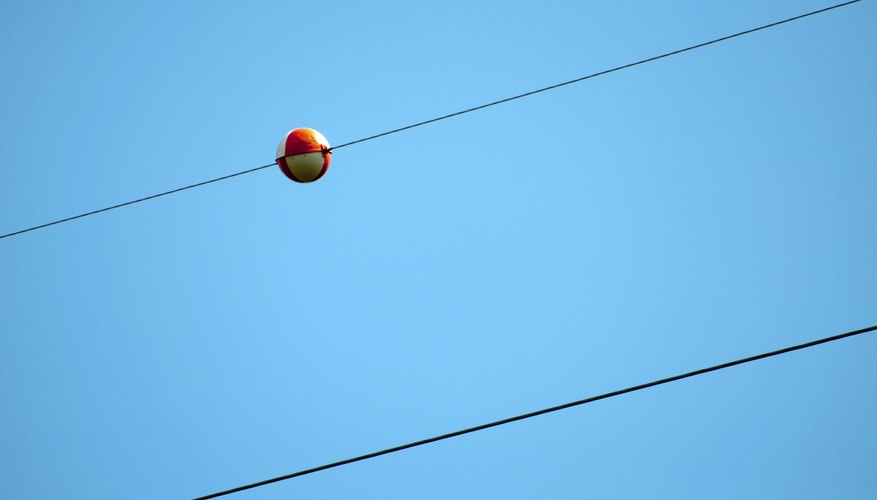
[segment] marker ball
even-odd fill
[[[299,128],[291,131],[281,140],[276,153],[276,161],[283,173],[291,180],[301,183],[307,183],[315,181],[322,177],[328,169],[331,159],[331,151],[328,141],[322,134],[315,130],[307,128]]]

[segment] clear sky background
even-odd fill
[[[806,20],[465,116],[338,150],[328,174],[315,184],[297,186],[275,168],[0,241],[0,497],[12,499],[123,499],[189,498],[674,374],[877,323],[877,3],[868,1]],[[831,1],[451,1],[436,2],[2,2],[0,17],[0,234],[269,163],[280,138],[293,127],[314,127],[338,144],[827,6]],[[871,334],[237,494],[238,499],[872,498],[877,488],[877,338]]]

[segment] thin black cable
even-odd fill
[[[265,165],[209,180],[153,195],[85,213],[51,222],[10,233],[0,236],[0,239],[13,236],[77,219],[130,205],[172,194],[197,187],[235,177],[267,168],[276,165],[273,163]]]
[[[372,458],[486,429],[593,402],[707,373],[795,351],[877,330],[877,325],[844,333],[797,345],[721,364],[615,391],[560,405],[496,421],[387,449],[273,478],[196,498],[195,500],[206,500],[277,482],[302,476]]]
[[[716,39],[652,57],[564,82],[471,108],[378,134],[339,145],[331,149],[337,149],[421,126],[479,110],[508,102],[590,79],[618,71],[679,54],[766,29],[805,18],[811,16],[856,3],[862,0],[853,0],[783,20]]]
[[[645,59],[564,82],[464,110],[374,135],[342,144],[329,149],[333,150],[368,141],[443,120],[501,104],[583,81],[625,69],[672,56],[770,28],[856,3],[863,0],[852,0],[758,27]],[[248,170],[154,195],[86,213],[2,235],[1,239],[107,211],[138,203],[170,194],[263,169],[273,165],[273,164]]]

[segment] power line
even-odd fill
[[[446,115],[353,141],[332,148],[337,149],[421,126],[501,104],[583,81],[643,64],[683,53],[714,44],[801,19],[859,2],[860,0],[854,0],[839,4],[758,27],[677,50],[585,76],[539,89]]]
[[[594,402],[711,372],[831,342],[877,330],[877,325],[848,332],[777,350],[677,375],[568,403],[500,420],[410,443],[316,467],[238,487],[196,498],[195,500],[206,500],[270,484],[377,457],[467,434],[561,410]]]
[[[571,80],[524,93],[482,105],[395,129],[342,144],[330,149],[335,150],[447,119],[555,89],[640,65],[676,55],[788,23],[860,2],[861,0],[852,0],[747,30],[641,60]],[[1,239],[89,216],[186,190],[227,179],[270,167],[274,163],[264,166],[250,169],[214,179],[104,208],[6,234],[0,235]]]
[[[134,200],[93,211],[62,219],[10,233],[0,236],[0,239],[32,231],[96,214],[153,199],[209,184],[264,169],[275,165],[275,163],[265,165],[224,176],[179,188]]]

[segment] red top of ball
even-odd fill
[[[282,157],[314,152],[324,151],[328,151],[330,147],[326,138],[318,131],[308,128],[299,128],[291,131],[286,135],[285,139],[281,141],[278,147],[276,157],[278,159]]]

